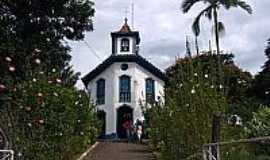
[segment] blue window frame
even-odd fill
[[[119,86],[120,87],[119,90],[120,90],[119,93],[119,101],[122,102],[131,102],[131,81],[129,76],[124,75],[120,77]]]
[[[155,102],[155,82],[152,78],[148,78],[147,80],[146,78],[146,101],[147,103],[151,103]]]
[[[96,102],[96,104],[100,105],[101,104],[105,104],[105,80],[103,79],[99,79],[97,82],[97,88],[96,99],[97,97]]]

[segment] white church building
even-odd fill
[[[91,96],[91,99],[95,104],[97,108],[99,118],[104,121],[103,130],[103,135],[108,138],[126,138],[126,133],[123,127],[123,123],[129,120],[135,121],[144,119],[141,107],[142,104],[151,103],[160,99],[164,96],[164,88],[166,77],[164,73],[140,55],[139,54],[139,49],[140,37],[138,31],[132,31],[129,26],[125,18],[125,22],[119,31],[113,32],[111,33],[112,43],[112,54],[104,61],[93,70],[83,77],[82,80]]]

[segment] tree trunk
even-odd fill
[[[215,34],[216,48],[217,46],[216,50],[217,48],[217,53],[219,56],[220,52],[219,37],[218,24],[218,18],[217,7],[214,7],[214,20]]]
[[[220,114],[216,114],[213,116],[212,127],[212,143],[216,143],[220,142],[220,130],[221,126],[220,121],[221,123],[221,118]],[[219,160],[219,146],[213,146],[212,149],[212,155],[215,156],[216,159]],[[214,160],[214,158],[212,159]]]
[[[195,36],[195,44],[196,48],[197,56],[199,56],[199,49],[198,40],[198,36]]]
[[[221,69],[221,63],[220,48],[219,41],[218,18],[217,7],[218,6],[214,7],[214,12],[213,10],[214,18],[215,35],[217,54],[218,65],[217,84],[215,85],[219,86],[222,84]],[[213,116],[212,129],[212,143],[215,143],[220,142],[220,134],[221,122],[221,118],[220,114],[216,114]],[[214,156],[215,156],[217,160],[219,160],[219,146],[216,146],[212,148],[212,152]],[[219,100],[217,100],[218,102],[219,104]]]
[[[218,19],[217,6],[215,6],[214,9],[213,13],[214,15],[214,20],[215,36],[216,43],[217,55],[218,67],[217,82],[217,86],[220,86],[222,83],[223,82],[222,78],[221,61],[220,48],[219,37],[219,33],[218,26],[219,28]]]

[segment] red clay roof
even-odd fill
[[[125,18],[125,22],[123,26],[122,27],[119,32],[123,33],[127,33],[132,32],[127,22],[127,18]]]

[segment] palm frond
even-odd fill
[[[197,17],[195,19],[192,25],[192,30],[195,36],[199,36],[200,32],[200,20],[203,15],[204,15],[210,19],[211,20],[212,16],[210,15],[211,16],[207,15],[210,13],[211,15],[212,9],[212,5],[209,5],[208,7],[201,11]],[[209,18],[210,16],[211,18]]]
[[[206,3],[211,3],[209,4],[213,5],[217,4],[219,0],[202,0]]]
[[[245,10],[250,14],[252,14],[253,11],[251,6],[244,1],[242,0],[237,0],[237,6],[238,6]]]
[[[203,1],[201,0],[184,0],[181,5],[181,11],[182,9],[183,13],[187,13],[191,8],[193,5],[200,1]]]
[[[210,20],[212,20],[213,7],[212,9],[212,7],[208,9],[205,11],[205,16]]]
[[[192,30],[194,34],[196,37],[199,36],[200,32],[200,19],[198,18],[197,20],[196,18],[192,25]]]
[[[222,22],[218,22],[218,31],[220,36],[223,37],[225,34],[225,26]]]
[[[240,7],[245,10],[250,14],[252,13],[252,9],[251,6],[244,1],[242,0],[218,0],[221,5],[226,9],[230,9],[232,7]]]
[[[225,7],[223,8],[229,9],[234,5],[235,1],[239,1],[237,0],[219,0],[219,3],[223,6]]]

